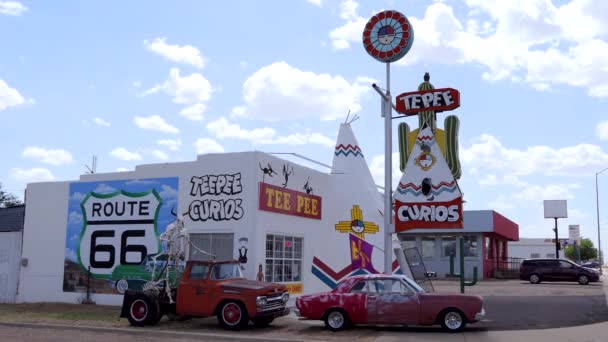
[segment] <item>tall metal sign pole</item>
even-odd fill
[[[366,25],[363,34],[363,44],[366,51],[375,59],[386,64],[386,94],[375,85],[372,86],[382,97],[381,106],[385,129],[385,173],[384,196],[384,229],[385,239],[384,248],[385,254],[384,273],[388,274],[392,273],[392,235],[395,231],[391,225],[392,211],[392,130],[391,122],[392,106],[390,91],[390,63],[399,60],[410,50],[414,37],[414,31],[407,18],[400,12],[390,10],[379,13],[372,17]]]
[[[543,200],[544,212],[544,218],[553,218],[555,221],[555,226],[554,230],[555,234],[555,249],[556,251],[555,258],[559,259],[559,255],[560,245],[558,235],[558,226],[557,222],[558,218],[567,218],[567,200]]]

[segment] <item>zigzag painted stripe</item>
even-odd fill
[[[434,190],[432,191],[433,195],[437,196],[444,192],[447,192],[452,193],[458,188],[455,186],[450,188],[445,187],[439,190]],[[415,191],[411,189],[406,189],[404,190],[400,188],[396,190],[400,193],[400,194],[405,195],[408,193],[414,194],[412,195],[416,196],[420,196],[422,192],[421,190],[419,191]]]
[[[337,273],[319,259],[316,257],[313,258],[313,263],[311,272],[325,284],[329,287],[333,289],[342,279],[355,275],[367,274],[371,274],[371,272],[361,268],[354,270],[353,271],[352,264],[347,266]],[[400,268],[397,260],[392,261],[392,273],[397,274],[403,274]]]
[[[349,144],[347,145],[340,144],[335,147],[335,155],[337,156],[341,154],[345,156],[346,157],[352,154],[355,156],[359,156],[363,157],[363,155],[361,150],[358,145],[353,145]]]
[[[451,187],[455,186],[456,182],[454,179],[453,181],[449,182],[442,181],[437,185],[432,185],[433,190],[434,189],[438,189],[442,187]],[[418,186],[415,184],[410,182],[404,185],[403,183],[399,183],[399,188],[408,189],[406,188],[411,188],[415,190],[420,190],[422,186]]]
[[[349,150],[350,149],[357,151],[361,151],[360,147],[356,145],[347,144],[347,145],[340,144],[335,147],[336,150],[341,149]]]
[[[363,157],[363,154],[361,152],[357,151],[347,151],[339,150],[341,151],[336,151],[335,154],[337,156],[341,154],[345,156],[346,157],[350,154],[354,154],[352,155],[357,156]]]

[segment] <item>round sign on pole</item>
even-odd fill
[[[388,10],[379,13],[372,17],[367,23],[363,32],[363,44],[365,49],[372,57],[381,62],[388,63],[395,62],[404,56],[411,48],[414,38],[414,32],[413,28],[406,17],[398,11]]]

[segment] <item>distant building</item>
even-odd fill
[[[510,241],[508,244],[508,252],[510,257],[526,259],[527,258],[555,258],[555,244],[554,239],[538,238],[520,238],[519,241]],[[564,259],[564,249],[562,248],[559,252],[559,257]]]

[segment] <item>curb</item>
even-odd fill
[[[300,340],[276,338],[265,336],[254,337],[250,336],[209,333],[183,332],[169,331],[155,329],[139,328],[116,328],[80,325],[69,325],[63,324],[41,323],[11,322],[0,322],[0,326],[23,328],[46,329],[59,329],[66,330],[114,333],[123,333],[132,335],[147,336],[160,336],[188,338],[206,338],[210,341],[241,341],[262,342],[266,341],[281,342],[305,342],[305,340]]]

